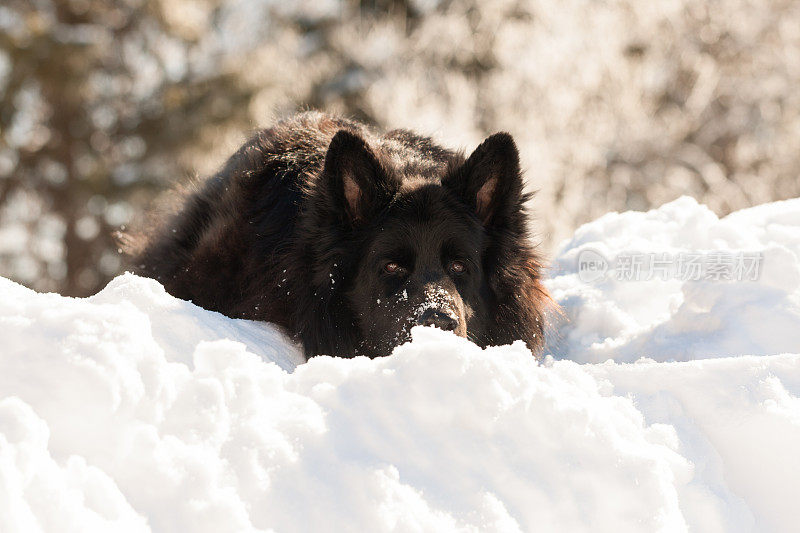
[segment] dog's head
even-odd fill
[[[372,148],[356,134],[343,129],[334,136],[327,153],[321,177],[328,209],[337,214],[337,226],[351,258],[341,263],[350,271],[331,273],[331,281],[341,280],[343,295],[359,334],[357,353],[370,356],[388,355],[395,346],[409,339],[411,328],[416,325],[434,326],[471,339],[481,344],[491,341],[489,331],[496,317],[498,270],[504,268],[502,256],[509,243],[503,241],[510,235],[524,232],[522,180],[517,149],[510,135],[502,133],[489,137],[467,158],[453,154],[446,164],[421,169],[420,165],[397,165]]]

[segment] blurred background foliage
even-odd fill
[[[611,210],[646,209],[688,193],[721,215],[743,207],[800,194],[800,2],[727,0],[609,1],[567,0],[362,1],[346,0],[6,0],[0,7],[0,274],[37,289],[79,296],[94,293],[122,268],[112,233],[148,208],[158,194],[189,177],[209,174],[256,129],[292,112],[311,108],[349,115],[383,128],[411,127],[450,145],[470,149],[492,131],[507,130],[518,140],[531,190],[535,190],[536,237],[547,252],[580,224]]]

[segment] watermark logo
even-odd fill
[[[653,279],[691,281],[754,281],[758,279],[762,270],[763,256],[762,252],[726,252],[722,251],[702,252],[683,252],[674,254],[662,253],[624,252],[611,259],[593,249],[584,249],[578,254],[577,265],[578,276],[581,281],[589,283],[604,279],[615,279],[621,281],[647,281]]]
[[[595,250],[591,249],[583,249],[578,256],[578,274],[581,281],[589,283],[602,279],[608,271],[609,267],[609,263],[604,256]]]

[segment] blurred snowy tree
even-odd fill
[[[0,8],[0,97],[2,101],[0,148],[0,223],[2,227],[0,250],[3,271],[41,290],[56,290],[68,295],[84,295],[97,291],[119,268],[119,259],[111,235],[113,229],[127,222],[134,207],[139,208],[152,195],[147,190],[185,173],[173,156],[183,145],[191,143],[201,129],[245,118],[248,93],[240,91],[234,77],[222,72],[197,72],[186,53],[197,37],[183,26],[172,25],[161,4],[154,1],[38,1],[12,2]]]

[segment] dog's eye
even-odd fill
[[[405,270],[398,263],[394,262],[389,262],[384,265],[384,269],[387,273],[394,274],[402,274]]]
[[[450,263],[449,268],[452,273],[457,275],[461,274],[465,272],[466,268],[465,264],[459,261],[454,261]]]

